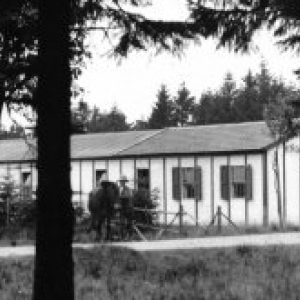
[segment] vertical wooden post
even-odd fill
[[[183,232],[183,218],[184,212],[182,204],[180,204],[179,207],[179,212],[180,228],[180,234],[184,233]]]
[[[268,193],[268,167],[267,154],[266,152],[262,154],[262,177],[263,183],[262,181],[263,187],[263,224],[264,226],[268,226],[269,220],[269,212]]]
[[[9,222],[10,214],[10,200],[8,195],[7,193],[6,206],[6,227],[9,227],[10,220]],[[11,165],[7,164],[7,181],[11,180],[10,179],[10,175],[11,171],[10,166]]]
[[[95,182],[95,162],[96,161],[92,160],[92,189],[94,189],[96,185]]]
[[[197,191],[196,190],[196,169],[198,166],[198,162],[196,154],[194,157],[194,185],[195,207],[195,212],[196,226],[198,226],[198,217],[199,213],[198,202],[199,199],[198,198],[199,196]],[[201,188],[203,187],[201,184]]]
[[[148,160],[149,177],[149,194],[151,198],[151,192],[152,188],[151,181],[151,157],[149,157]]]
[[[211,219],[215,218],[214,217],[214,207],[215,203],[214,198],[214,158],[212,155],[210,162],[210,166],[211,178],[210,182],[211,186]]]
[[[180,188],[179,203],[179,211],[182,212],[182,189],[183,191],[182,186],[182,170],[181,161],[181,157],[178,157],[178,161],[179,175],[179,184]],[[179,221],[180,233],[182,233],[182,228],[183,222],[182,213],[180,213],[179,216]]]
[[[283,148],[282,161],[283,159],[283,184],[282,182],[283,188],[283,224],[284,228],[286,226],[287,218],[287,201],[286,184],[286,144],[284,141],[282,146]]]
[[[298,151],[299,153],[299,157],[298,155],[299,160],[298,171],[299,181],[298,186],[299,192],[298,196],[299,210],[299,227],[300,225],[300,148]],[[299,140],[299,147],[300,145],[300,132],[298,136]]]
[[[119,161],[119,178],[123,173],[123,161],[121,158]]]
[[[231,221],[231,206],[232,190],[231,192],[232,186],[232,177],[231,166],[230,168],[231,164],[231,160],[230,156],[227,156],[227,164],[229,172],[228,173],[228,180],[229,184],[228,189],[228,217]]]
[[[109,160],[106,160],[105,162],[105,166],[107,178],[108,181],[109,179]]]
[[[83,204],[82,201],[83,203],[82,198],[82,162],[80,159],[79,164],[79,191],[80,203],[81,208]]]
[[[30,186],[31,192],[31,201],[33,197],[33,164],[31,161],[30,165],[31,177],[30,185],[32,186]]]
[[[166,159],[167,158],[163,157],[163,202],[164,220],[164,224],[167,225],[167,213],[166,215],[167,209],[167,181],[166,174],[167,176],[166,167]]]
[[[20,161],[18,165],[19,173],[19,182],[18,182],[20,194],[22,200],[24,200],[23,185],[22,178],[23,180],[22,175],[22,165]]]
[[[218,206],[217,209],[217,229],[219,233],[222,231],[222,211],[221,206]]]
[[[137,173],[136,175],[137,172],[136,163],[137,165],[136,158],[134,158],[134,190],[138,189],[137,188]]]
[[[247,198],[248,194],[247,189],[248,188],[247,184],[248,180],[247,175],[248,172],[247,171],[248,158],[247,154],[245,154],[244,159],[244,163],[245,169],[244,167],[245,177],[245,226],[247,227],[249,223],[249,199]]]

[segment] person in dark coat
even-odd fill
[[[133,191],[127,185],[129,180],[128,179],[125,175],[122,175],[119,180],[119,196],[121,211],[121,219],[122,237],[125,238],[126,236],[131,237],[133,229],[133,214],[134,210],[133,203]]]

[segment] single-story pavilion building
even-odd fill
[[[73,193],[73,201],[78,202],[86,207],[88,194],[103,174],[111,181],[117,181],[121,175],[127,175],[131,188],[157,190],[159,198],[159,210],[166,212],[177,212],[181,203],[183,208],[193,218],[185,217],[184,222],[194,223],[193,219],[202,224],[208,224],[216,213],[217,207],[221,207],[224,214],[237,224],[244,225],[267,225],[279,222],[278,211],[278,201],[274,171],[274,152],[277,147],[278,153],[280,190],[283,220],[288,224],[300,225],[300,157],[298,136],[279,143],[273,140],[264,122],[251,122],[247,123],[183,127],[158,130],[135,131],[73,135],[71,141],[71,182]],[[22,139],[0,140],[0,176],[10,175],[16,183],[22,186],[25,194],[36,190],[37,178],[35,151]],[[174,216],[162,213],[160,222],[167,222]]]

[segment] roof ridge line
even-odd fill
[[[168,128],[165,128],[161,129],[146,137],[145,137],[138,141],[128,146],[123,148],[124,149],[119,150],[114,154],[113,155],[113,156],[117,156],[121,154],[122,152],[130,149],[131,148],[135,147],[135,146],[144,142],[147,140],[148,140],[154,137],[155,136],[156,136],[167,130],[168,130]]]
[[[111,131],[95,132],[81,133],[71,134],[70,137],[73,138],[79,138],[83,137],[86,138],[91,136],[102,135],[120,134],[127,134],[134,131],[134,130],[125,130],[121,131]],[[141,132],[154,131],[153,129],[148,129],[150,130],[145,129],[147,130],[135,130],[137,131]]]

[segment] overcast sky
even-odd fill
[[[78,81],[79,85],[85,90],[83,97],[91,106],[96,105],[101,111],[110,109],[114,104],[127,115],[127,122],[132,122],[143,117],[147,118],[150,114],[152,108],[157,99],[156,95],[161,85],[165,84],[173,96],[183,81],[197,100],[204,91],[217,89],[222,83],[227,72],[231,72],[238,82],[251,69],[254,73],[259,71],[260,64],[263,59],[272,73],[289,83],[298,84],[296,77],[293,73],[295,69],[300,68],[300,58],[291,53],[282,52],[279,48],[275,46],[271,35],[266,32],[261,32],[256,38],[251,53],[247,55],[236,54],[225,49],[216,50],[216,42],[212,40],[203,40],[200,46],[191,45],[185,52],[181,59],[165,53],[157,56],[153,55],[154,51],[134,53],[120,63],[113,59],[103,55],[106,51],[99,36],[94,34],[88,42],[92,51],[93,58],[87,62],[87,65]],[[148,17],[157,19],[184,20],[187,16],[183,0],[153,0],[154,5],[149,7],[146,11]]]
[[[80,86],[85,89],[84,98],[89,104],[98,106],[102,110],[109,110],[114,104],[127,115],[129,123],[143,117],[147,118],[156,100],[156,96],[161,84],[165,84],[172,95],[175,95],[181,83],[184,82],[193,95],[198,99],[203,91],[220,87],[227,71],[232,73],[238,82],[250,69],[257,73],[262,60],[266,62],[269,69],[277,76],[282,78],[288,83],[297,83],[296,77],[292,72],[300,66],[299,57],[290,53],[284,53],[274,45],[274,41],[268,32],[262,32],[256,37],[251,54],[236,54],[224,49],[216,50],[216,42],[212,40],[204,40],[200,46],[191,45],[180,59],[166,53],[154,56],[153,51],[134,53],[120,63],[114,59],[103,56],[106,49],[102,48],[100,37],[94,36],[91,40],[91,48],[94,56],[88,63],[79,81]],[[183,19],[187,16],[184,7],[184,1],[176,0],[155,0],[154,5],[147,10],[147,16],[162,19]]]
[[[174,95],[183,81],[195,97],[199,98],[203,91],[220,87],[227,72],[232,72],[238,82],[250,69],[258,73],[262,59],[266,62],[268,67],[276,76],[280,77],[288,83],[297,83],[293,70],[300,66],[300,59],[290,53],[283,53],[272,44],[272,39],[264,32],[258,40],[258,49],[250,55],[235,54],[223,49],[216,51],[214,41],[203,41],[202,46],[190,46],[184,56],[180,59],[169,54],[162,54],[155,57],[147,52],[143,53],[133,54],[119,64],[113,60],[102,57],[95,51],[93,59],[89,62],[78,83],[85,89],[84,98],[89,104],[98,106],[102,110],[109,110],[114,104],[125,113],[130,122],[143,117],[148,117],[156,100],[156,96],[161,84],[165,84],[169,89],[170,93]]]

